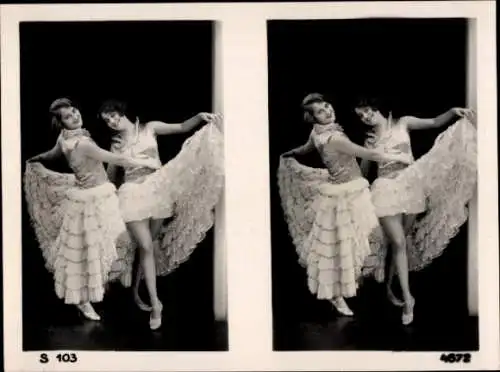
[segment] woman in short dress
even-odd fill
[[[362,177],[356,158],[368,159],[375,161],[392,161],[406,163],[412,161],[405,154],[392,154],[373,149],[367,149],[351,142],[335,119],[335,112],[331,104],[325,101],[321,94],[314,93],[305,97],[302,104],[305,121],[313,126],[308,142],[304,145],[282,155],[278,172],[279,189],[285,216],[289,227],[289,231],[299,255],[299,263],[307,269],[309,291],[319,299],[328,299],[341,314],[349,316],[354,315],[344,299],[355,296],[365,259],[372,253],[368,238],[379,224],[371,200],[368,181]],[[316,148],[328,170],[310,168],[299,163],[289,156],[304,154]]]
[[[150,311],[150,329],[155,330],[161,326],[162,304],[159,299],[156,287],[156,276],[170,273],[183,262],[187,260],[197,245],[214,223],[213,210],[221,195],[224,180],[223,163],[223,147],[222,136],[217,126],[221,120],[219,115],[202,112],[179,124],[169,124],[158,121],[143,123],[128,114],[127,104],[117,100],[109,100],[102,105],[98,114],[112,130],[117,132],[111,151],[117,154],[127,154],[135,158],[143,158],[152,159],[160,168],[157,172],[145,167],[124,166],[124,181],[118,191],[122,216],[139,249],[140,264],[135,289],[135,300],[143,310]],[[177,156],[162,166],[158,149],[157,136],[187,133],[207,122],[208,123],[187,140]],[[145,305],[138,295],[138,285],[143,274],[149,295],[151,307]],[[117,167],[111,165],[107,170],[110,178],[114,181]],[[172,221],[164,226],[164,219],[173,217]]]
[[[362,121],[373,128],[366,145],[369,148],[376,148],[390,152],[406,154],[413,159],[409,131],[437,128],[457,122],[439,136],[431,150],[410,166],[394,162],[378,162],[378,176],[371,187],[372,199],[385,236],[392,249],[392,260],[386,284],[388,297],[393,304],[403,307],[402,324],[407,325],[413,321],[413,310],[415,301],[410,291],[408,276],[409,270],[418,270],[425,267],[445,249],[450,239],[457,233],[459,228],[467,220],[467,204],[472,197],[476,181],[476,153],[474,119],[472,111],[464,108],[453,108],[434,118],[424,119],[411,116],[404,116],[396,119],[389,113],[383,114],[376,100],[369,99],[358,102],[355,111]],[[401,286],[404,301],[400,301],[391,291],[392,279],[396,272]],[[377,269],[383,271],[386,249],[381,249],[379,253],[381,259]],[[368,172],[369,160],[364,159],[361,165],[364,173]],[[422,219],[415,218],[424,211],[426,216]],[[379,279],[384,277],[379,272]]]
[[[80,112],[68,98],[56,99],[49,108],[54,126],[61,132],[53,149],[29,159],[25,171],[24,184],[29,214],[48,269],[54,276],[56,295],[66,303],[76,305],[86,318],[99,321],[99,316],[92,307],[91,302],[100,302],[103,298],[106,284],[110,278],[111,267],[119,257],[116,246],[117,238],[127,232],[121,216],[115,186],[108,181],[103,162],[125,166],[139,166],[154,169],[158,166],[149,159],[135,159],[126,155],[117,155],[99,148],[91,138],[87,130],[83,129],[83,124]],[[63,154],[74,174],[63,174],[48,170],[39,162],[51,160]]]

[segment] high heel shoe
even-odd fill
[[[396,297],[390,288],[387,288],[387,297],[390,302],[395,306],[399,307],[403,307],[405,302]]]
[[[90,320],[98,321],[101,320],[100,316],[98,315],[92,306],[89,302],[85,303],[76,305],[79,310],[84,316],[86,318]]]
[[[402,324],[405,326],[409,325],[413,322],[414,312],[415,301],[413,297],[408,303],[408,306],[409,310],[406,314],[403,309],[402,320]]]
[[[336,309],[341,315],[348,316],[353,316],[354,314],[352,311],[348,306],[344,298],[342,297],[339,297],[332,299],[331,302]]]
[[[139,295],[134,293],[134,300],[137,306],[143,311],[147,312],[151,312],[153,308],[142,301],[142,300]]]
[[[161,302],[158,302],[158,305],[152,307],[149,324],[150,324],[150,328],[151,330],[155,330],[161,327],[162,319],[162,311],[163,307]],[[158,313],[158,317],[153,317],[153,313],[156,311]]]

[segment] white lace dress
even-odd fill
[[[108,281],[120,278],[124,273],[122,269],[128,265],[120,265],[126,258],[130,243],[124,222],[121,217],[115,186],[109,182],[102,163],[87,157],[80,152],[78,146],[85,141],[93,142],[87,131],[82,129],[75,130],[63,130],[58,140],[64,154],[74,174],[64,174],[49,170],[39,163],[27,163],[24,178],[24,187],[29,215],[42,251],[47,269],[54,274],[55,289],[56,295],[68,304],[79,304],[85,302],[97,302],[102,301]],[[114,269],[115,275],[110,274]]]
[[[418,174],[418,178],[410,180],[413,182],[403,183],[400,179],[395,180],[400,173],[407,168],[407,164],[392,161],[378,164],[378,177],[373,183],[371,187],[372,199],[378,217],[391,216],[402,214],[418,214],[426,210],[426,199],[424,188],[415,186],[416,181],[417,185],[421,185],[423,174]],[[409,155],[411,159],[414,159],[411,146],[410,137],[407,129],[404,124],[399,122],[394,124],[378,139],[374,145],[376,148],[380,148],[387,153],[403,153]]]
[[[278,183],[282,205],[291,236],[299,257],[299,263],[307,269],[308,283],[309,290],[320,299],[332,299],[338,296],[355,297],[365,260],[372,253],[368,239],[379,224],[371,200],[368,181],[363,178],[355,157],[329,149],[325,146],[332,136],[345,136],[338,125],[330,125],[324,126],[316,125],[310,135],[327,169],[317,169],[305,166],[292,158],[281,158],[278,173]]]
[[[188,259],[196,247],[204,238],[206,233],[214,225],[214,209],[222,194],[224,178],[223,136],[215,124],[207,124],[185,141],[180,152],[171,160],[156,171],[146,168],[125,168],[125,182],[119,187],[118,194],[123,218],[127,222],[148,219],[159,219],[172,218],[165,221],[155,245],[155,251],[157,275],[167,275]],[[114,152],[125,154],[135,157],[145,157],[154,158],[161,166],[155,132],[148,126],[137,127],[136,135],[133,141],[114,148]]]
[[[390,216],[399,214],[418,215],[407,235],[407,245],[409,270],[416,271],[425,267],[442,254],[449,242],[458,232],[460,227],[468,220],[468,203],[474,195],[477,179],[477,155],[476,128],[466,119],[461,119],[452,125],[439,135],[430,151],[409,166],[405,166],[397,163],[381,164],[378,170],[378,177],[371,186],[373,203],[378,217]],[[407,129],[403,124],[395,123],[388,132],[375,143],[386,151],[397,151],[411,154],[410,138]],[[379,282],[385,279],[384,266],[387,250],[387,239],[373,243],[383,247],[376,250],[378,257],[371,257],[369,267],[365,269],[372,271]]]

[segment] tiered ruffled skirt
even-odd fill
[[[407,246],[409,270],[416,271],[424,268],[443,253],[449,242],[457,233],[468,217],[468,204],[474,195],[477,179],[477,154],[476,129],[467,119],[461,119],[439,135],[430,151],[393,178],[379,178],[372,185],[372,198],[378,217],[391,216],[399,214],[418,215],[407,235]],[[378,240],[373,243],[383,249],[376,249],[377,257],[371,257],[370,270],[375,273],[375,277],[379,280],[385,279],[383,269],[387,252],[387,242]]]
[[[29,213],[48,269],[54,276],[56,295],[70,305],[86,302],[98,302],[103,300],[106,283],[111,279],[109,275],[119,256],[116,244],[118,237],[126,234],[126,228],[121,216],[115,187],[110,183],[87,189],[78,188],[73,175],[52,172],[38,163],[27,163],[25,175],[25,190]]]
[[[286,220],[299,257],[299,263],[307,269],[308,283],[309,290],[320,299],[332,299],[338,296],[355,297],[365,260],[371,253],[369,238],[379,223],[371,202],[368,182],[363,177],[341,184],[331,184],[327,170],[307,167],[290,158],[281,158],[278,174],[278,185]]]
[[[102,300],[106,282],[119,280],[126,287],[131,286],[136,244],[125,228],[123,214],[127,221],[148,218],[161,219],[172,216],[162,228],[155,244],[157,275],[166,275],[186,261],[214,223],[214,209],[222,194],[224,181],[223,135],[215,125],[207,124],[185,142],[179,154],[159,170],[143,179],[143,183],[122,185],[117,198],[114,186],[108,184],[87,190],[76,189],[75,175],[50,171],[38,163],[27,163],[24,182],[28,211],[48,269],[54,273],[56,293],[68,303]]]
[[[157,268],[157,275],[165,275],[171,272],[188,259],[196,247],[204,239],[206,232],[214,225],[214,209],[221,196],[224,185],[224,173],[223,140],[222,134],[214,124],[207,124],[185,141],[180,152],[160,169],[153,173],[133,182],[127,182],[119,188],[118,193],[123,217],[126,222],[147,219],[163,219],[171,217],[163,226],[155,245],[155,252]]]

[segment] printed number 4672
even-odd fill
[[[463,363],[470,363],[471,359],[471,354],[469,353],[442,353],[440,359],[441,361],[447,363],[458,363],[462,362]]]

